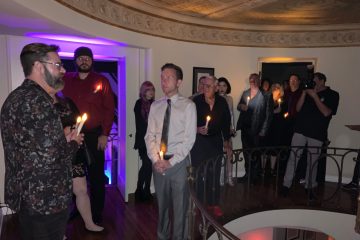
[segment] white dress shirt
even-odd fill
[[[167,154],[175,154],[168,162],[173,166],[186,158],[192,148],[196,138],[196,121],[197,123],[196,106],[192,101],[178,94],[171,97],[171,110],[169,130],[168,137]],[[159,151],[160,153],[160,146],[163,124],[165,113],[167,106],[167,98],[164,97],[152,103],[148,119],[148,125],[147,132],[145,136],[145,141],[149,158],[150,158],[154,164],[156,161],[160,160]]]

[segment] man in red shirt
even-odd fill
[[[95,223],[100,223],[102,211],[104,207],[105,195],[105,184],[104,165],[105,159],[104,152],[114,119],[114,97],[111,87],[107,78],[102,75],[97,73],[92,70],[93,64],[93,55],[92,50],[86,47],[80,47],[75,50],[74,59],[77,68],[77,72],[66,73],[64,77],[65,86],[63,90],[63,94],[74,102],[82,114],[87,113],[88,117],[83,130],[85,137],[85,142],[95,160],[88,166],[88,171],[90,186],[90,191],[92,214]]]

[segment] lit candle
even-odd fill
[[[78,116],[76,122],[75,129],[77,129],[80,123],[82,118],[80,117],[82,116]]]
[[[160,160],[163,160],[163,155],[164,155],[163,151],[161,151],[159,152]]]
[[[208,128],[209,120],[210,122],[211,118],[212,117],[208,116],[206,118],[206,123],[205,128]]]
[[[247,97],[246,106],[250,105],[249,104],[250,98],[250,96]]]
[[[95,89],[94,92],[95,93],[96,93],[101,90],[101,84],[98,84]]]
[[[81,120],[77,129],[77,135],[79,135],[84,124],[87,119],[87,115],[88,114],[84,113],[81,118]]]
[[[287,111],[285,114],[284,112],[284,118],[287,118],[289,114]]]
[[[280,97],[277,101],[278,103],[278,108],[281,108],[281,103],[282,101]]]

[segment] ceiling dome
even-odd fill
[[[142,33],[172,39],[200,43],[221,45],[263,47],[317,47],[360,46],[360,0],[355,0],[55,0],[79,13],[108,24],[118,27]]]

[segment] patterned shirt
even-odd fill
[[[73,154],[77,151],[78,147],[76,141],[67,142],[64,134],[59,115],[55,109],[52,98],[34,81],[26,79],[20,87],[11,92],[2,106],[0,119],[1,129],[5,158],[5,202],[15,211],[24,211],[30,214],[39,214],[46,215],[58,212],[66,209],[70,202],[72,195],[72,183],[71,162]]]

